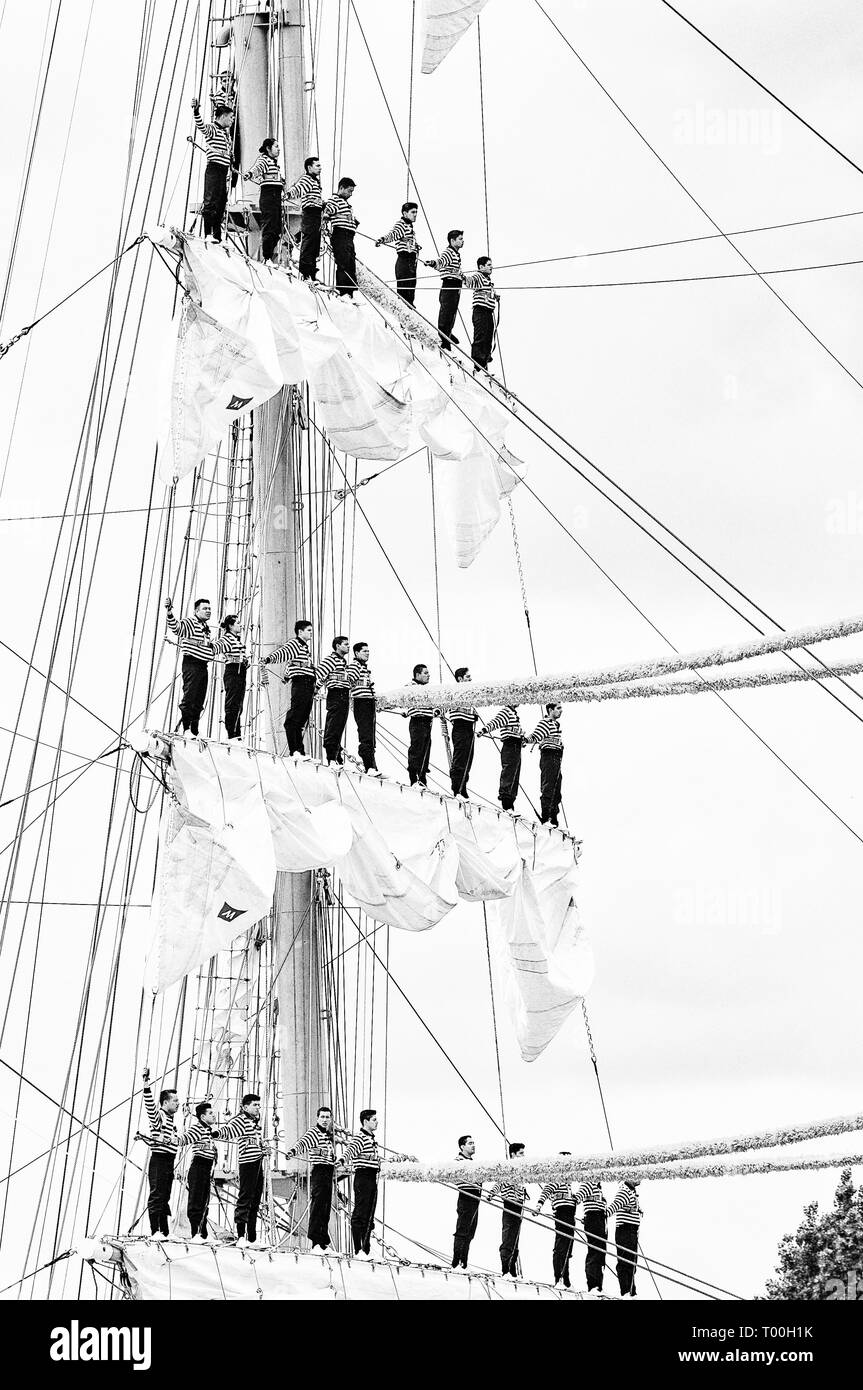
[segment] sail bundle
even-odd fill
[[[282,273],[191,237],[182,237],[182,269],[187,289],[173,353],[169,429],[160,456],[163,481],[173,483],[198,467],[236,419],[272,398],[281,388],[305,382],[333,447],[355,459],[393,463],[426,446],[431,452],[440,486],[444,519],[459,568],[470,565],[500,518],[501,502],[518,483],[524,466],[512,451],[512,432],[520,428],[491,388],[481,386],[456,363],[448,361],[419,334],[409,344],[402,335],[403,322],[385,294],[375,296],[376,303],[329,300]]]
[[[531,827],[502,814],[431,793],[324,767],[199,740],[174,744],[172,783],[174,796],[164,817],[147,974],[152,989],[162,991],[200,966],[267,915],[273,903],[277,872],[335,868],[348,901],[379,922],[415,933],[430,930],[461,903],[490,903],[497,969],[524,1060],[534,1060],[550,1042],[591,983],[592,957],[575,908],[577,845],[570,837],[549,827]]]
[[[471,26],[486,4],[488,0],[425,0],[423,8],[422,71],[424,75],[432,74]]]

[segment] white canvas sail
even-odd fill
[[[425,0],[423,11],[422,70],[425,75],[432,74],[469,28],[488,0]]]

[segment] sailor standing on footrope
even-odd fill
[[[261,258],[266,263],[275,264],[275,255],[282,234],[283,216],[282,202],[284,181],[278,162],[280,151],[276,140],[271,137],[262,142],[256,162],[246,176],[247,180],[260,184],[259,206],[261,219]]]
[[[235,1210],[235,1220],[238,1246],[257,1245],[257,1218],[264,1187],[263,1166],[265,1150],[261,1132],[261,1111],[260,1094],[247,1092],[243,1097],[241,1112],[226,1123],[213,1129],[212,1138],[225,1141],[236,1141],[238,1146],[239,1187]]]
[[[510,814],[515,814],[514,807],[519,788],[522,750],[526,737],[520,724],[517,706],[509,705],[500,710],[479,733],[476,737],[489,737],[499,732],[501,740],[501,774],[499,786],[499,798],[502,808]]]
[[[216,645],[216,652],[224,658],[224,720],[226,736],[229,741],[239,741],[241,737],[241,718],[245,695],[248,663],[242,638],[236,633],[237,615],[228,615],[220,622],[221,636]]]
[[[503,1204],[500,1255],[503,1276],[518,1277],[519,1241],[527,1190],[517,1175],[513,1174],[492,1186],[488,1196],[489,1201],[499,1196]],[[518,1142],[509,1144],[509,1159],[519,1159],[524,1156],[525,1144]]]
[[[459,1150],[455,1161],[465,1169],[455,1183],[458,1189],[457,1208],[457,1222],[454,1240],[452,1267],[467,1268],[469,1249],[477,1228],[479,1205],[482,1194],[482,1185],[475,1180],[470,1172],[476,1145],[471,1135],[462,1135],[458,1141]]]
[[[495,308],[500,298],[491,279],[493,267],[491,258],[486,256],[477,259],[477,273],[463,276],[463,283],[473,291],[473,338],[471,355],[476,367],[486,370],[493,354],[495,323]]]
[[[216,105],[213,122],[205,124],[200,115],[200,101],[193,97],[192,104],[195,126],[205,139],[207,161],[205,171],[203,195],[200,209],[205,240],[221,243],[223,222],[228,199],[228,183],[232,161],[232,140],[231,129],[234,119],[234,112],[227,105]]]
[[[331,653],[326,656],[316,668],[315,673],[316,685],[315,696],[326,690],[326,715],[323,739],[325,757],[330,764],[343,765],[342,741],[348,717],[350,702],[350,688],[348,678],[348,666],[349,638],[343,634],[333,638]]]
[[[405,712],[405,717],[409,717],[409,729],[410,739],[407,763],[410,786],[418,784],[426,788],[428,770],[430,762],[433,718],[440,712],[429,703],[418,706],[414,706]],[[428,666],[418,663],[413,669],[413,677],[409,689],[428,685],[430,677]]]
[[[336,265],[335,282],[339,295],[351,297],[357,286],[357,276],[355,246],[355,232],[360,223],[355,216],[350,202],[356,186],[352,179],[342,178],[339,182],[337,193],[327,200],[322,209],[322,220],[330,227],[330,244]]]
[[[302,279],[316,281],[318,259],[320,255],[322,195],[320,178],[321,164],[317,155],[307,157],[304,162],[304,173],[284,194],[285,201],[299,200],[301,208],[301,240],[299,262],[299,269]]]
[[[563,746],[560,721],[563,707],[556,702],[545,705],[546,713],[527,740],[528,744],[537,744],[540,750],[540,778],[541,822],[557,827],[560,808],[562,785],[562,764]]]
[[[375,1133],[379,1122],[375,1109],[365,1109],[360,1112],[360,1133],[351,1139],[344,1152],[342,1162],[353,1167],[353,1205],[351,1219],[351,1231],[355,1256],[370,1255],[370,1242],[373,1229],[377,1202],[380,1167],[380,1159]]]
[[[400,218],[389,232],[375,242],[376,246],[392,245],[396,252],[395,272],[397,293],[406,302],[413,305],[415,300],[418,254],[421,248],[415,237],[415,225],[418,213],[418,205],[414,202],[407,202],[402,205]]]
[[[587,1239],[587,1251],[585,1261],[585,1274],[588,1293],[602,1293],[607,1236],[607,1206],[601,1186],[594,1176],[581,1182],[575,1193],[575,1204],[582,1203],[584,1232]]]
[[[640,1179],[630,1176],[623,1182],[614,1198],[608,1205],[608,1216],[616,1216],[615,1242],[617,1249],[616,1270],[621,1296],[636,1297],[635,1275],[638,1247],[639,1229],[643,1213],[638,1201],[637,1190]]]
[[[569,1266],[574,1239],[575,1219],[575,1203],[570,1179],[563,1178],[543,1186],[535,1212],[540,1213],[543,1204],[548,1201],[552,1208],[555,1226],[555,1240],[553,1250],[553,1271],[555,1286],[571,1287]],[[561,1151],[560,1156],[570,1157],[569,1151]]]
[[[369,645],[363,641],[353,644],[354,659],[347,668],[350,695],[358,736],[358,751],[366,773],[374,777],[382,776],[376,768],[376,719],[375,690],[369,663]]]
[[[452,744],[451,781],[453,795],[462,800],[467,801],[468,779],[474,756],[476,727],[479,712],[466,700],[465,703],[451,707],[449,712]],[[465,665],[455,669],[454,675],[457,683],[470,683],[472,678],[469,670]]]
[[[310,1161],[311,1169],[309,1186],[310,1200],[307,1228],[312,1249],[318,1248],[323,1252],[330,1246],[329,1223],[332,1203],[334,1171],[336,1160],[331,1107],[323,1106],[317,1110],[316,1124],[287,1152],[287,1158],[304,1157]]]
[[[285,663],[284,682],[290,682],[290,701],[284,724],[288,747],[288,754],[305,756],[304,733],[312,707],[315,687],[315,670],[311,652],[312,624],[305,620],[298,620],[294,625],[295,638],[265,657],[261,663],[263,667]]]
[[[441,348],[445,351],[449,351],[453,344],[458,344],[459,340],[452,331],[458,312],[462,281],[460,252],[464,244],[464,232],[460,229],[453,229],[448,234],[447,239],[448,245],[442,255],[435,260],[425,260],[425,265],[441,274],[442,279],[439,297],[439,308],[438,327]]]
[[[211,615],[210,600],[196,599],[193,608],[193,617],[179,620],[174,616],[172,599],[168,597],[164,602],[167,613],[167,626],[176,637],[182,660],[182,694],[180,709],[183,731],[198,735],[200,717],[205,703],[208,686],[208,665],[216,651],[208,623]]]
[[[150,1128],[149,1144],[151,1151],[148,1167],[148,1181],[149,1187],[148,1210],[152,1238],[160,1241],[169,1235],[170,1199],[178,1141],[175,1118],[179,1103],[176,1090],[166,1088],[160,1092],[159,1105],[155,1102],[150,1084],[149,1068],[145,1067],[142,1073],[144,1084],[143,1097]]]
[[[208,1100],[195,1105],[195,1120],[178,1140],[178,1148],[191,1146],[192,1156],[187,1175],[188,1196],[187,1213],[193,1243],[204,1243],[208,1236],[208,1212],[211,1189],[211,1180],[216,1151],[213,1136],[215,1117],[211,1102]]]

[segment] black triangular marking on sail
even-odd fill
[[[238,411],[242,409],[250,403],[253,398],[243,398],[236,395],[233,395],[226,408],[229,410]]]
[[[219,919],[223,920],[227,922],[232,922],[245,913],[247,909],[237,908],[225,902],[217,915]]]

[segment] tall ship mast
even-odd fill
[[[593,849],[562,789],[584,706],[601,703],[609,722],[627,708],[677,708],[798,683],[855,713],[861,664],[845,646],[863,632],[857,615],[783,625],[569,437],[503,369],[500,301],[524,286],[528,258],[494,270],[488,251],[460,262],[465,235],[423,204],[415,159],[417,86],[475,46],[485,232],[490,237],[485,101],[496,1],[438,0],[405,6],[407,122],[393,112],[363,6],[281,0],[160,6],[156,0],[122,53],[132,77],[120,207],[109,207],[110,259],[48,302],[25,244],[58,16],[48,14],[0,316],[0,371],[22,364],[9,390],[7,464],[15,465],[44,323],[78,300],[99,331],[56,379],[81,432],[64,465],[36,556],[43,581],[33,633],[3,643],[18,679],[0,792],[5,829],[0,969],[4,1136],[0,1167],[0,1283],[11,1298],[192,1299],[497,1299],[567,1302],[599,1297],[645,1292],[715,1300],[736,1292],[679,1266],[640,1233],[639,1186],[845,1167],[856,1155],[800,1152],[798,1144],[863,1130],[857,1113],[682,1140],[616,1146],[589,998],[595,970],[579,879]],[[592,554],[565,511],[545,501],[545,461],[561,465],[745,626],[723,642],[674,643]],[[651,632],[655,655],[586,665],[537,644],[521,506],[526,497]],[[405,163],[389,231],[356,222],[341,157],[357,56],[363,54]],[[504,1073],[518,1069],[519,1106],[568,1046],[579,1070],[561,1122],[584,1140],[538,1157],[508,1106]],[[288,194],[315,154],[325,162],[323,235],[317,273],[303,274],[304,195]],[[859,839],[852,823],[733,708],[734,718],[832,824]],[[364,505],[365,488],[409,466],[389,546]],[[496,665],[474,577],[483,564],[493,602],[513,612]],[[446,1155],[413,1153],[426,1088],[447,1129]],[[477,1218],[502,1233],[501,1258],[469,1254]],[[344,728],[326,740],[333,669],[344,693]],[[298,680],[309,682],[307,722],[288,733]],[[188,719],[190,652],[207,695]],[[568,622],[582,600],[569,570],[560,568]],[[91,33],[87,24],[69,125],[72,132]],[[230,713],[229,681],[242,682],[239,712]],[[267,209],[283,184],[276,234]],[[226,203],[213,233],[212,188]],[[569,1276],[584,1256],[586,1289]],[[429,1056],[447,1079],[431,1085]],[[322,1170],[330,1184],[321,1227]]]

